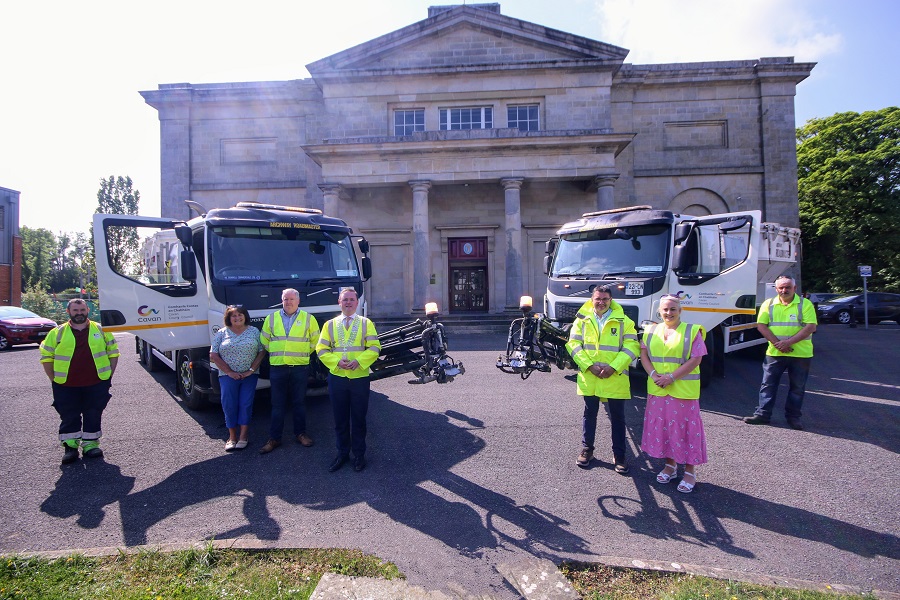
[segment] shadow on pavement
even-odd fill
[[[106,461],[102,458],[96,459],[80,459],[75,464],[66,465],[61,468],[61,475],[54,489],[41,505],[40,510],[49,515],[60,518],[68,518],[77,515],[76,523],[83,528],[90,529],[97,528],[102,522],[106,514],[104,507],[119,501],[134,488],[135,478],[122,475],[119,467]]]
[[[362,502],[394,520],[438,540],[465,555],[476,557],[501,544],[513,545],[549,559],[554,551],[588,552],[587,541],[563,529],[567,522],[538,508],[521,504],[450,472],[450,468],[480,452],[486,443],[471,431],[482,424],[461,413],[437,414],[404,406],[379,393],[372,392],[369,415],[370,446],[377,446],[377,452],[368,456],[371,468],[358,474],[347,468],[330,475],[325,469],[334,455],[331,435],[309,448],[282,448],[262,457],[256,452],[261,443],[253,444],[244,452],[229,454],[183,467],[158,484],[119,498],[125,542],[129,546],[147,543],[149,529],[182,511],[214,512],[202,506],[210,502],[241,501],[247,524],[235,529],[209,531],[209,537],[220,539],[249,535],[264,540],[279,540],[290,523],[274,519],[267,505],[273,498],[314,511],[336,511]],[[308,410],[308,419],[319,422],[330,418],[327,404],[314,403]],[[268,416],[265,423],[254,423],[252,431],[264,431]],[[325,422],[312,430],[326,431]],[[341,529],[341,521],[334,522],[335,530]],[[487,512],[486,520],[476,508]],[[213,516],[208,528],[216,527]],[[68,502],[77,503],[77,497],[70,497]],[[447,499],[453,495],[464,501]]]
[[[740,521],[778,534],[825,544],[867,558],[882,556],[895,560],[900,559],[900,540],[897,536],[870,530],[802,509],[761,499],[710,483],[703,483],[703,493],[685,496],[676,491],[673,483],[665,490],[672,498],[675,508],[662,507],[657,503],[652,483],[635,479],[639,500],[616,496],[600,496],[597,501],[604,517],[620,520],[627,524],[632,532],[652,538],[673,540],[705,546],[713,546],[726,553],[751,558],[755,555],[748,550],[735,545],[724,524],[726,520]],[[694,523],[695,518],[700,520],[699,524]]]

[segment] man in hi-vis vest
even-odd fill
[[[111,378],[116,368],[119,354],[116,340],[112,334],[103,331],[99,324],[88,319],[89,309],[84,299],[76,298],[69,301],[67,307],[69,321],[50,331],[40,346],[40,361],[47,376],[52,382],[53,406],[60,416],[59,437],[64,449],[62,464],[67,464],[77,460],[79,445],[86,458],[98,458],[104,456],[98,441],[102,435],[101,426],[102,414],[110,399]]]
[[[768,424],[771,419],[780,379],[784,371],[788,371],[789,389],[785,405],[785,414],[788,425],[795,430],[802,430],[801,411],[813,350],[811,336],[817,329],[816,311],[812,302],[795,293],[796,285],[794,278],[780,275],[775,282],[775,288],[778,295],[763,302],[758,315],[758,329],[769,342],[763,365],[763,378],[759,394],[759,404],[754,415],[743,419],[747,424]]]
[[[319,359],[330,371],[328,386],[335,424],[337,455],[329,467],[329,472],[335,472],[346,463],[352,449],[354,470],[358,472],[366,467],[366,420],[369,402],[370,388],[369,369],[378,357],[381,347],[374,324],[367,318],[356,314],[359,302],[356,289],[347,287],[340,292],[339,299],[341,314],[325,323],[316,349]]]
[[[282,292],[282,309],[267,316],[261,330],[260,341],[269,354],[270,374],[271,421],[269,439],[259,452],[265,455],[280,446],[283,432],[285,407],[289,400],[292,404],[294,437],[304,447],[313,446],[313,441],[306,431],[305,398],[309,372],[310,356],[314,351],[319,335],[319,327],[315,317],[299,309],[300,295],[296,289],[288,288]]]

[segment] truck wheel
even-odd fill
[[[153,354],[151,345],[143,340],[139,340],[140,348],[140,362],[146,367],[149,372],[157,372],[163,369],[165,365],[160,359]]]
[[[179,393],[184,403],[189,409],[197,411],[204,409],[208,404],[203,394],[196,388],[194,374],[191,364],[191,360],[190,353],[186,351],[180,351],[176,363]]]
[[[836,318],[839,323],[844,324],[850,324],[850,312],[846,310],[842,310],[837,313]]]
[[[714,377],[723,373],[724,351],[724,344],[722,338],[722,331],[717,327],[707,333],[705,343],[707,351],[707,355],[703,357],[700,366],[700,384],[701,388],[706,388],[712,381]]]

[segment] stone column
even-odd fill
[[[430,258],[428,193],[431,186],[431,181],[419,180],[408,182],[413,191],[413,304],[412,311],[424,311],[430,281],[431,267]]]
[[[323,192],[323,211],[326,216],[338,218],[339,212],[339,201],[342,190],[341,184],[334,184],[324,183],[318,185],[319,189]]]
[[[619,175],[614,173],[596,175],[593,182],[597,189],[597,210],[599,211],[615,209],[614,190],[614,185]]]
[[[506,244],[505,260],[506,280],[506,310],[514,310],[518,308],[519,298],[524,292],[522,257],[522,228],[520,191],[524,178],[505,178],[500,180],[504,188],[505,204],[505,222]]]

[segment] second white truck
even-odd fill
[[[563,225],[547,243],[545,264],[548,280],[543,312],[552,323],[564,325],[573,321],[577,312],[597,285],[610,284],[615,290],[613,297],[641,330],[652,321],[658,321],[659,299],[666,294],[677,295],[681,300],[684,320],[704,326],[708,333],[706,339],[709,355],[701,362],[701,379],[705,386],[713,375],[724,374],[724,357],[726,353],[764,343],[756,328],[757,309],[765,298],[774,295],[773,279],[797,263],[800,243],[800,230],[773,223],[762,223],[760,210],[694,217],[645,206],[625,208],[584,214],[580,219]]]

